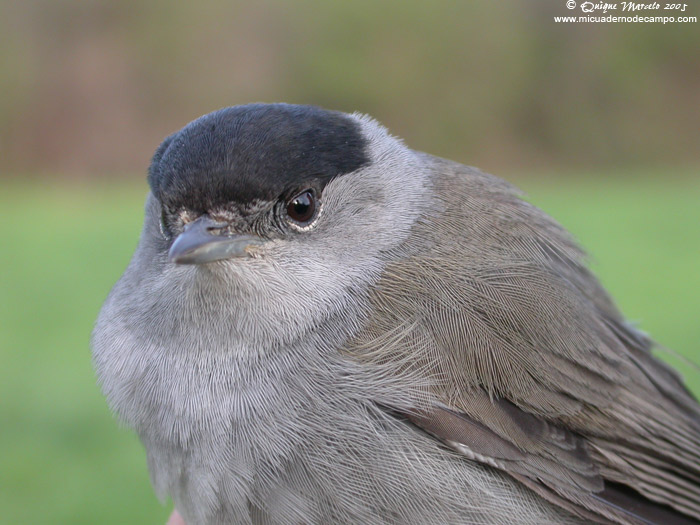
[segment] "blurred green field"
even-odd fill
[[[149,485],[144,454],[135,435],[116,426],[96,385],[90,362],[89,335],[100,305],[129,260],[140,231],[145,182],[55,185],[48,181],[20,182],[4,181],[0,204],[4,227],[0,265],[0,422],[0,523],[132,524],[165,523],[170,508],[159,505]],[[700,183],[697,170],[660,171],[582,174],[572,177],[519,179],[518,185],[528,193],[528,198],[570,228],[592,256],[592,266],[627,315],[664,345],[696,361],[700,361]],[[700,394],[700,373],[681,363],[689,385]]]

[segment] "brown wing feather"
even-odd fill
[[[700,408],[676,374],[650,354],[651,342],[625,322],[595,278],[584,266],[582,253],[562,228],[524,200],[505,182],[470,168],[425,156],[435,169],[436,194],[441,197],[414,230],[399,256],[389,263],[373,297],[373,316],[367,328],[347,351],[360,361],[397,365],[396,374],[410,372],[430,379],[433,406],[421,407],[410,417],[414,423],[470,457],[512,473],[514,477],[540,489],[542,496],[619,523],[644,523],[644,517],[635,514],[654,507],[650,504],[638,504],[635,512],[622,506],[635,499],[625,495],[612,502],[618,494],[611,486],[629,487],[642,500],[657,502],[664,516],[664,505],[700,521]],[[386,334],[402,333],[387,343]]]

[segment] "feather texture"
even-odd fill
[[[452,162],[425,156],[426,163],[432,167],[435,202],[416,224],[409,239],[394,253],[386,254],[390,261],[372,296],[372,320],[346,351],[360,362],[396,366],[395,374],[418,373],[430,381],[429,393],[439,401],[406,414],[410,421],[469,458],[504,470],[546,498],[584,517],[623,523],[659,523],[660,516],[700,520],[700,409],[676,374],[650,354],[652,341],[626,323],[593,275],[585,267],[583,254],[565,231],[543,213],[520,198],[514,189],[499,179]],[[381,334],[395,333],[402,326],[401,336],[384,342]],[[656,518],[650,509],[659,508]]]
[[[478,524],[682,524],[700,520],[700,409],[677,375],[651,355],[651,340],[627,324],[584,263],[584,255],[561,227],[525,201],[506,182],[470,168],[411,151],[368,116],[325,113],[317,108],[257,105],[226,109],[198,119],[165,141],[153,159],[143,233],[132,261],[103,306],[93,336],[93,359],[102,388],[113,410],[138,433],[145,446],[154,487],[161,497],[170,496],[188,524]],[[175,265],[167,256],[175,235],[184,235],[184,222],[205,215],[227,221],[231,230],[261,238],[249,255],[198,265]],[[285,198],[309,185],[318,192],[324,215],[302,232],[284,225]]]

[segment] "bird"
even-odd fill
[[[169,498],[187,524],[601,524],[700,524],[700,407],[678,373],[653,355],[654,341],[625,319],[586,264],[586,255],[571,235],[506,181],[468,166],[411,149],[373,118],[303,105],[257,103],[224,108],[198,118],[162,141],[149,166],[144,226],[133,258],[105,301],[92,332],[92,357],[98,381],[111,409],[143,442],[153,487],[160,498]]]

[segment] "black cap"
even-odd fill
[[[308,106],[281,104],[253,104],[222,109],[200,117],[164,140],[153,157],[148,176],[148,182],[154,194],[167,209],[174,210],[182,208],[203,212],[231,202],[248,203],[258,200],[271,201],[291,196],[294,192],[307,188],[313,188],[320,192],[334,177],[355,171],[368,163],[365,140],[357,122],[344,113]]]

